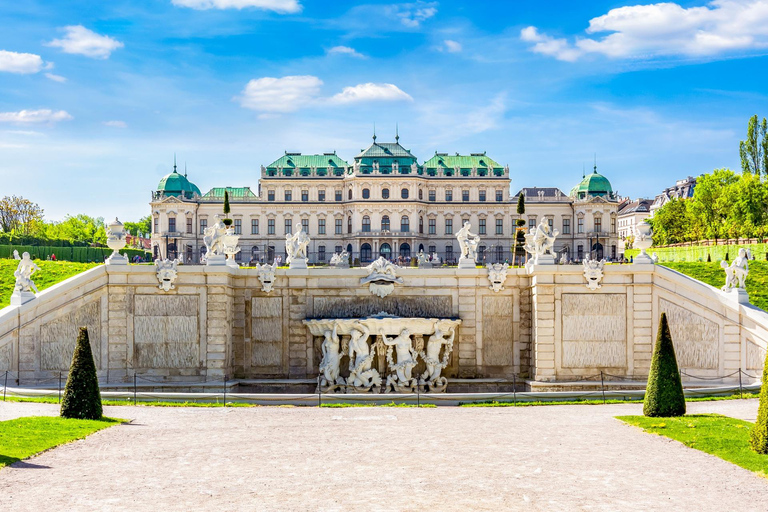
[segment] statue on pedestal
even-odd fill
[[[222,265],[226,264],[226,257],[224,251],[224,237],[227,233],[227,226],[222,222],[220,214],[214,215],[215,223],[211,226],[205,228],[204,232],[203,241],[206,247],[206,252],[203,259],[210,265]]]
[[[435,331],[429,338],[426,345],[426,352],[423,351],[419,353],[426,364],[426,371],[422,374],[419,384],[425,386],[427,392],[444,392],[447,386],[447,379],[441,375],[442,370],[447,366],[452,350],[455,337],[455,327],[450,328],[447,339],[439,326],[439,322],[435,322]],[[446,347],[441,361],[440,352],[444,344]]]
[[[732,289],[745,289],[745,280],[749,272],[749,266],[748,261],[750,256],[751,256],[748,250],[744,248],[740,248],[737,256],[729,266],[726,261],[721,261],[721,268],[725,269],[726,277],[726,281],[725,286],[721,289],[724,291],[728,291]]]
[[[531,228],[528,234],[524,235],[526,243],[524,248],[532,257],[533,264],[555,264],[554,256],[552,250],[556,238],[559,234],[558,230],[551,230],[546,219],[542,219],[536,228]]]
[[[372,363],[375,356],[375,348],[368,347],[368,339],[370,332],[366,325],[358,321],[350,333],[350,339],[348,348],[349,356],[349,366],[350,374],[347,380],[347,385],[352,387],[354,392],[369,392],[373,390],[377,393],[381,383],[381,378],[377,370],[371,368]]]
[[[38,266],[32,261],[29,252],[24,252],[14,274],[15,280],[14,292],[29,292],[34,289],[34,293],[39,293],[35,284],[31,279],[31,277],[35,272],[40,270]]]
[[[407,328],[403,328],[397,337],[389,338],[385,335],[383,330],[380,331],[384,345],[388,346],[386,357],[389,365],[390,374],[387,378],[387,386],[396,392],[414,392],[416,388],[417,382],[415,378],[412,378],[412,370],[416,364],[417,353],[413,347],[410,332]],[[397,356],[397,362],[392,358],[393,348]]]
[[[470,228],[470,222],[466,221],[456,235],[460,248],[461,254],[459,264],[459,268],[475,268],[477,257],[477,250],[480,240],[478,235],[471,233]]]
[[[108,265],[128,265],[128,257],[118,252],[126,246],[126,233],[123,225],[116,217],[115,220],[108,225],[106,230],[107,238],[107,246],[114,251],[107,259],[105,263]]]
[[[286,234],[286,244],[285,242],[287,256],[286,261],[289,265],[289,268],[307,268],[307,248],[311,240],[308,235],[304,232],[301,226],[295,234]]]

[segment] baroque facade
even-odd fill
[[[344,250],[363,264],[381,256],[406,263],[421,251],[438,256],[441,261],[457,262],[460,251],[455,235],[466,220],[481,238],[478,254],[479,263],[511,261],[516,231],[518,194],[526,195],[525,228],[547,219],[560,233],[555,250],[575,262],[592,253],[593,257],[613,259],[618,256],[617,212],[620,201],[607,179],[594,170],[567,194],[555,188],[524,188],[512,197],[510,171],[483,152],[468,155],[437,153],[422,163],[398,141],[385,143],[374,141],[349,163],[334,152],[311,155],[288,152],[262,169],[256,194],[250,187],[213,188],[205,194],[175,169],[161,180],[150,201],[153,219],[152,242],[154,257],[179,257],[186,263],[198,263],[205,249],[202,239],[205,228],[215,222],[214,216],[221,213],[226,190],[229,199],[235,232],[241,235],[238,262],[267,261],[285,257],[285,238],[301,226],[313,240],[308,250],[310,263],[329,263],[331,256]]]

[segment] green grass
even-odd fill
[[[749,432],[753,425],[749,422],[715,414],[703,414],[701,415],[690,415],[674,418],[652,418],[641,416],[620,416],[616,418],[633,426],[641,428],[646,432],[661,435],[680,442],[684,445],[710,454],[768,478],[768,455],[757,454],[750,449],[749,440]]]
[[[88,420],[66,419],[59,417],[26,417],[0,422],[0,468],[57,446],[83,438],[95,432],[122,422],[123,420],[108,418],[103,418],[99,420]]]
[[[459,407],[516,407],[559,405],[603,405],[602,397],[593,399],[562,400],[552,401],[528,401],[518,400],[516,403],[514,400],[492,401],[468,402],[460,402]],[[745,393],[742,395],[737,395],[686,398],[686,402],[715,401],[743,399],[757,399],[760,395],[756,393]],[[643,403],[643,399],[630,399],[626,400],[614,399],[606,399],[605,404]]]
[[[709,246],[699,245],[676,247],[652,247],[646,252],[650,255],[656,253],[662,263],[670,261],[675,262],[695,262],[697,261],[706,262],[708,255],[712,262],[723,260],[727,254],[732,262],[738,253],[738,249],[742,247],[748,249],[757,260],[766,260],[766,253],[768,253],[768,244],[764,243],[758,244],[726,245]],[[636,256],[641,252],[637,249],[630,249],[625,251],[625,257]]]
[[[37,286],[38,290],[42,290],[80,273],[99,265],[96,263],[84,263],[61,261],[47,261],[35,260],[35,263],[41,268],[33,275],[32,279]],[[10,297],[15,283],[14,272],[18,265],[18,261],[13,259],[0,259],[0,309],[10,304]]]
[[[709,263],[705,262],[660,262],[659,264],[682,273],[715,287],[720,288],[725,284],[725,274],[719,263],[714,261]],[[768,310],[768,261],[749,261],[750,271],[745,284],[752,304],[764,310]]]

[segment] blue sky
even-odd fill
[[[380,140],[392,140],[397,122],[402,143],[423,161],[436,152],[484,152],[510,167],[513,191],[525,186],[556,186],[567,191],[580,179],[584,164],[589,171],[595,152],[599,169],[623,196],[652,196],[677,179],[723,167],[739,169],[738,141],[745,136],[749,115],[768,115],[768,0],[727,0],[672,3],[487,1],[479,2],[358,2],[298,0],[146,0],[76,1],[0,0],[0,195],[23,195],[41,204],[50,220],[77,213],[133,220],[148,213],[149,193],[172,166],[174,153],[203,192],[214,186],[257,186],[259,169],[289,150],[308,153],[335,150],[348,160],[369,143],[374,122]]]

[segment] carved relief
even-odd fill
[[[562,294],[562,342],[561,365],[565,368],[626,368],[626,296],[622,294],[603,294],[599,295],[577,294]]]
[[[76,343],[79,327],[84,326],[88,327],[89,337],[96,367],[101,369],[101,352],[100,348],[101,336],[101,314],[100,299],[86,304],[45,324],[41,325],[40,330],[41,354],[41,370],[68,370]]]
[[[282,327],[282,297],[256,297],[252,299],[252,365],[259,367],[279,367],[282,363],[283,334]]]
[[[759,346],[751,340],[746,340],[746,364],[748,370],[762,370],[766,355],[766,349]]]
[[[659,300],[659,312],[666,312],[670,330],[675,349],[678,366],[685,368],[708,369],[717,369],[718,363],[719,327],[717,323],[683,308],[664,299]]]
[[[388,297],[382,298],[370,297],[313,297],[314,314],[315,318],[359,318],[371,316],[381,312],[402,317],[450,317],[452,301],[450,296],[402,297]]]
[[[13,345],[10,341],[0,348],[0,371],[8,371],[12,370],[13,366]]]
[[[196,367],[200,364],[199,345],[199,328],[198,321],[199,299],[198,295],[135,295],[134,300],[134,365],[138,368],[187,368]]]
[[[514,364],[513,341],[513,303],[511,297],[491,297],[485,296],[482,304],[483,318],[482,323],[483,345],[483,361],[486,366],[510,366]]]

